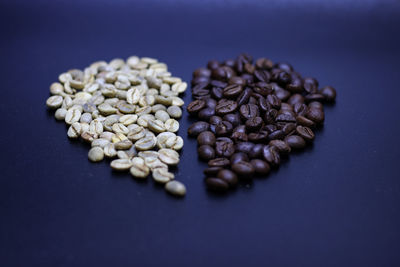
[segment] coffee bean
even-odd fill
[[[222,167],[209,167],[205,169],[204,169],[203,173],[207,176],[216,176],[219,171],[222,170]]]
[[[218,157],[224,157],[228,158],[229,157],[235,152],[235,148],[233,143],[231,142],[223,142],[219,141],[221,142],[216,142],[215,147],[215,152]]]
[[[218,172],[217,177],[229,184],[230,187],[234,187],[236,186],[238,182],[238,178],[236,174],[230,170],[226,169],[222,169]]]
[[[276,147],[281,155],[288,155],[290,153],[291,149],[289,145],[285,142],[281,140],[272,140],[271,142],[270,140],[269,146],[273,146]]]
[[[245,104],[247,104],[252,93],[252,92],[250,88],[246,88],[239,96],[237,99],[237,103],[239,107],[240,107]]]
[[[227,121],[223,121],[216,125],[215,132],[217,136],[228,136],[232,133],[233,127],[231,123]]]
[[[234,153],[230,158],[230,161],[231,165],[236,163],[238,162],[245,161],[249,161],[249,158],[246,153],[240,152],[236,152],[238,153]]]
[[[245,104],[240,107],[240,115],[241,115],[243,119],[248,119],[253,118],[259,116],[259,112],[258,107],[254,104]]]
[[[256,131],[261,128],[263,121],[261,117],[253,117],[255,118],[250,118],[246,121],[245,126],[246,124],[246,129],[248,129],[250,131]]]
[[[253,167],[256,174],[262,175],[266,175],[270,172],[270,168],[269,164],[265,161],[260,159],[252,159],[250,162],[250,163]]]
[[[304,126],[311,127],[311,128],[315,126],[315,124],[312,120],[305,118],[307,117],[301,116],[297,116],[296,120],[298,124]]]
[[[198,145],[208,145],[212,146],[214,145],[216,140],[215,136],[212,132],[208,131],[203,131],[205,132],[200,133],[197,138]]]
[[[239,125],[240,123],[240,117],[238,113],[229,113],[231,114],[226,114],[223,118],[224,121],[228,121],[229,122],[235,127]]]
[[[265,146],[263,150],[263,156],[266,161],[272,166],[278,166],[280,163],[280,156],[277,148],[273,146]]]
[[[254,146],[254,143],[248,142],[241,142],[236,144],[235,149],[236,151],[246,153],[246,154],[249,153]]]
[[[255,144],[250,150],[248,153],[248,156],[251,158],[257,158],[262,156],[263,150],[264,145],[262,144]]]
[[[229,184],[225,181],[219,178],[209,177],[210,178],[206,178],[205,181],[208,190],[209,189],[211,191],[222,192],[226,192],[229,188]]]
[[[188,132],[189,136],[198,136],[201,132],[206,131],[209,129],[209,124],[207,122],[199,121],[194,123],[188,128]]]
[[[166,191],[171,194],[177,196],[181,197],[185,195],[186,193],[186,188],[184,184],[178,181],[174,180],[175,181],[170,181],[166,183],[165,188]]]
[[[329,86],[325,86],[320,90],[320,94],[323,95],[324,99],[329,102],[331,102],[335,101],[336,95],[336,91],[333,87]]]
[[[236,110],[237,108],[237,104],[235,101],[222,99],[222,100],[219,101],[215,109],[216,109],[216,113],[219,115],[224,115],[232,112]]]
[[[102,148],[100,147],[94,147],[90,149],[88,155],[89,160],[93,162],[97,162],[102,161],[104,157],[104,153]]]
[[[223,89],[223,96],[227,98],[231,98],[235,99],[243,90],[242,86],[237,84],[231,84]]]
[[[323,106],[322,103],[315,101],[314,102],[310,102],[308,105],[308,106],[310,109],[314,108],[323,110]]]
[[[199,110],[198,117],[201,119],[207,121],[213,116],[215,115],[215,109],[213,108],[205,108],[200,111]]]
[[[213,147],[209,145],[202,145],[198,147],[198,154],[201,159],[207,161],[215,158],[215,152]]]
[[[230,161],[228,159],[224,158],[216,158],[208,161],[208,166],[211,167],[225,167],[229,166]]]
[[[305,140],[301,137],[297,135],[290,135],[292,136],[288,136],[285,138],[285,142],[293,149],[301,149],[305,147],[306,145],[306,144]]]
[[[249,179],[252,177],[255,171],[255,170],[252,164],[248,162],[243,161],[235,163],[231,166],[232,170],[241,177]]]
[[[223,121],[223,119],[219,116],[213,116],[209,119],[209,123],[213,125],[217,125]]]
[[[315,108],[310,108],[306,114],[306,117],[311,120],[318,124],[322,123],[324,120],[324,114],[323,110]]]
[[[283,130],[277,130],[273,131],[273,132],[269,134],[268,138],[271,140],[278,139],[283,139],[285,136],[285,134]]]
[[[308,141],[313,141],[315,137],[315,136],[312,130],[309,128],[305,126],[297,126],[296,129],[297,134],[303,138]]]

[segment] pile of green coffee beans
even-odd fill
[[[183,146],[183,139],[176,134],[179,128],[178,120],[182,115],[182,108],[184,101],[178,96],[187,89],[187,84],[177,77],[173,77],[168,71],[167,65],[153,58],[131,56],[127,60],[119,59],[114,59],[109,62],[101,61],[95,62],[83,70],[73,69],[61,74],[58,81],[50,85],[50,92],[52,96],[48,98],[46,103],[49,108],[55,110],[55,119],[64,121],[69,127],[67,134],[69,138],[74,139],[80,138],[91,145],[88,155],[89,160],[93,162],[100,162],[106,157],[112,159],[110,166],[114,171],[129,171],[136,179],[144,179],[151,175],[157,183],[165,184],[165,189],[170,193],[177,196],[185,196],[186,188],[181,182],[174,180],[174,174],[169,171],[169,167],[179,164],[179,152]]]

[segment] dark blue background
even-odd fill
[[[399,111],[400,9],[397,1],[329,1],[239,2],[129,1],[27,1],[2,1],[0,5],[0,76],[1,80],[0,133],[1,178],[0,185],[0,266],[344,266],[400,266],[400,238]],[[266,56],[276,61],[288,61],[304,75],[317,77],[322,85],[332,85],[338,89],[337,105],[326,108],[326,125],[318,134],[313,147],[298,155],[294,155],[267,179],[257,179],[251,186],[239,188],[223,198],[207,193],[203,184],[202,165],[197,159],[195,141],[187,139],[186,130],[189,124],[186,112],[181,122],[181,133],[185,139],[182,161],[175,177],[187,184],[188,194],[182,201],[169,196],[151,181],[139,183],[126,175],[114,175],[106,162],[95,164],[87,162],[87,146],[67,140],[65,124],[57,122],[45,107],[49,85],[57,79],[59,73],[71,68],[82,68],[96,60],[135,55],[156,57],[167,63],[173,74],[189,81],[193,70],[213,58],[221,60],[233,57],[244,51],[259,57]],[[190,101],[190,92],[185,95],[186,104]]]

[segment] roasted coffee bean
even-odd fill
[[[206,106],[206,107],[215,109],[216,105],[217,105],[217,101],[215,99],[211,98],[207,98],[206,100],[205,98]]]
[[[193,73],[193,77],[197,77],[201,76],[206,77],[210,77],[211,73],[211,71],[209,69],[205,68],[200,68],[196,69]]]
[[[246,129],[250,131],[256,131],[260,129],[262,125],[263,121],[261,117],[253,117],[255,118],[250,118],[246,121],[245,126],[246,124]]]
[[[282,101],[283,101],[287,100],[290,96],[290,92],[286,90],[279,88],[281,89],[275,89],[275,95]]]
[[[224,121],[228,121],[229,122],[235,127],[240,124],[240,117],[238,113],[229,113],[231,114],[226,114],[223,118]]]
[[[241,132],[237,131],[234,130],[232,134],[231,135],[231,139],[235,141],[236,143],[239,142],[247,142],[248,140],[248,136],[245,132]]]
[[[205,182],[208,190],[218,192],[226,192],[229,188],[229,184],[225,181],[219,178],[209,177],[205,179]]]
[[[302,104],[298,103],[294,105],[293,110],[296,114],[302,116],[306,114],[308,110],[308,108],[306,104]]]
[[[273,146],[264,146],[263,152],[263,156],[266,161],[272,166],[278,166],[280,163],[280,157],[279,152],[277,148]]]
[[[216,142],[215,147],[215,152],[218,157],[224,157],[228,158],[229,157],[235,152],[235,148],[233,143],[229,142]]]
[[[297,116],[296,120],[298,124],[304,126],[311,127],[311,128],[315,126],[315,124],[312,120],[305,118],[307,117],[301,116]]]
[[[260,132],[250,133],[248,135],[248,141],[255,143],[263,143],[267,141],[268,139],[268,133],[264,131],[258,131]]]
[[[230,187],[234,187],[236,186],[238,182],[238,178],[236,174],[230,170],[226,169],[222,169],[218,172],[217,177],[228,183]]]
[[[268,135],[268,137],[270,140],[279,139],[283,139],[285,136],[285,134],[283,130],[278,130],[274,131]]]
[[[224,158],[216,158],[208,161],[208,166],[211,167],[225,167],[229,166],[230,161],[228,159]]]
[[[199,121],[194,123],[188,128],[188,132],[189,136],[198,136],[201,132],[206,131],[209,129],[209,124],[207,122]]]
[[[264,122],[270,124],[275,123],[275,119],[278,113],[279,112],[275,109],[270,109],[265,113],[264,118]]]
[[[218,115],[225,115],[229,113],[234,112],[237,108],[237,104],[235,101],[222,99],[222,100],[219,101],[215,109],[216,109],[217,116]]]
[[[304,97],[300,94],[295,94],[291,96],[287,101],[288,104],[293,106],[297,104],[303,104],[304,102]]]
[[[314,133],[313,132],[310,128],[303,126],[297,126],[296,129],[297,134],[303,138],[308,141],[313,141],[315,137]]]
[[[306,115],[306,119],[307,118],[313,121],[318,124],[321,124],[324,120],[324,114],[323,110],[315,108],[311,108],[307,111]]]
[[[282,132],[283,131],[285,135],[289,135],[291,133],[295,131],[296,125],[295,123],[289,123],[285,124],[282,128]]]
[[[247,104],[252,93],[251,89],[250,88],[246,88],[239,96],[237,99],[237,103],[239,107],[245,104]]]
[[[282,101],[280,111],[283,111],[278,113],[280,114],[281,113],[284,111],[294,111],[294,110],[293,106],[287,103],[283,102]]]
[[[295,123],[296,121],[296,119],[294,115],[292,115],[292,112],[285,112],[287,113],[282,113],[276,116],[278,117],[275,118],[276,122]]]
[[[246,80],[243,78],[238,76],[235,76],[231,77],[228,81],[228,83],[231,85],[235,85],[233,84],[238,85],[245,86],[246,84]]]
[[[269,146],[272,146],[276,147],[281,155],[288,155],[290,153],[291,149],[289,145],[284,141],[280,140],[272,140],[271,142],[270,140]]]
[[[215,151],[213,147],[209,145],[202,145],[198,147],[198,154],[200,158],[206,161],[210,160],[215,158]]]
[[[292,93],[298,93],[302,92],[303,88],[303,84],[301,79],[297,78],[296,79],[292,79],[290,83],[286,84],[286,90],[290,91]]]
[[[216,87],[225,88],[228,84],[225,82],[218,80],[211,80],[210,85],[214,87]]]
[[[223,169],[222,167],[209,167],[205,169],[204,169],[203,173],[207,176],[215,176],[217,175],[219,171]]]
[[[234,153],[230,158],[230,163],[233,164],[237,163],[238,162],[245,161],[249,161],[249,158],[246,153],[240,152],[236,152],[238,153]]]
[[[242,118],[247,120],[248,119],[253,118],[259,116],[259,111],[257,105],[253,104],[245,104],[240,107],[240,114]]]
[[[239,176],[243,178],[251,179],[255,171],[255,170],[252,164],[248,162],[244,161],[243,161],[235,163],[231,166],[232,170]]]
[[[218,87],[213,87],[211,90],[211,96],[216,99],[218,100],[222,98],[224,96],[224,92],[222,88]]]
[[[223,89],[223,96],[227,98],[231,98],[235,99],[243,90],[243,87],[241,85],[235,84],[231,84]]]
[[[235,145],[235,151],[247,153],[251,150],[254,145],[254,143],[248,142],[240,142]]]
[[[332,102],[335,101],[336,95],[336,91],[333,87],[329,86],[326,86],[321,89],[320,90],[320,94],[323,95],[324,99],[328,102]]]
[[[305,141],[301,136],[295,135],[290,135],[285,138],[285,142],[293,149],[301,149],[305,147],[306,146],[306,142]]]
[[[204,108],[206,103],[205,102],[204,100],[194,100],[194,101],[190,103],[187,107],[187,110],[189,114],[195,114],[197,113]]]
[[[266,83],[269,82],[269,81],[271,77],[270,73],[266,70],[255,70],[254,73],[254,75],[257,81],[266,82]]]
[[[209,123],[213,125],[217,125],[223,121],[223,119],[219,116],[213,116],[209,119]]]
[[[257,158],[262,156],[263,150],[264,145],[262,144],[255,144],[250,150],[248,153],[248,156],[251,158]]]
[[[200,110],[198,114],[198,117],[203,120],[208,121],[211,117],[215,115],[215,109],[213,108],[205,108],[201,110]]]
[[[268,103],[269,103],[272,108],[279,109],[281,105],[281,100],[275,95],[268,95],[266,99]]]
[[[323,110],[323,106],[321,102],[313,101],[315,102],[311,102],[308,104],[308,108],[310,109],[314,108]]]
[[[231,135],[233,128],[232,124],[230,122],[226,121],[222,121],[222,122],[217,125],[216,124],[215,132],[217,136],[227,136]]]
[[[257,59],[257,60],[255,64],[256,68],[261,69],[266,69],[268,70],[272,68],[273,66],[273,62],[270,60],[266,58],[261,58]]]
[[[319,101],[324,101],[324,96],[321,94],[316,93],[314,94],[309,94],[305,96],[305,100],[306,102]]]
[[[209,70],[213,70],[219,67],[220,65],[218,61],[214,60],[210,60],[207,65],[207,67]]]
[[[266,175],[270,172],[270,168],[269,164],[265,161],[260,159],[252,159],[250,162],[250,163],[253,167],[256,174],[262,175]]]
[[[203,131],[205,132],[202,132],[198,135],[197,140],[199,146],[203,145],[207,145],[214,146],[216,140],[215,136],[212,132],[208,131]]]
[[[318,89],[318,81],[314,78],[305,78],[303,82],[303,86],[305,91],[311,94],[316,93]]]

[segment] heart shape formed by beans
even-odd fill
[[[234,60],[227,60],[222,63],[214,60],[209,61],[206,68],[198,68],[193,72],[192,87],[192,94],[193,102],[187,106],[188,114],[200,120],[189,126],[188,135],[197,138],[198,146],[198,155],[200,159],[208,162],[208,167],[204,170],[206,187],[210,190],[218,192],[225,192],[237,185],[240,180],[248,180],[256,176],[267,176],[272,168],[276,168],[280,165],[282,157],[287,157],[293,150],[302,150],[315,139],[314,131],[323,123],[325,118],[323,104],[335,101],[336,91],[332,86],[319,87],[319,83],[315,78],[303,77],[288,63],[274,63],[265,57],[254,60],[249,54],[241,54]]]
[[[181,107],[185,102],[178,96],[186,90],[187,84],[177,77],[172,77],[165,64],[153,58],[132,56],[125,61],[121,59],[114,59],[109,62],[101,61],[95,62],[83,70],[74,69],[61,74],[58,82],[53,83],[50,87],[51,96],[46,101],[47,107],[55,110],[55,118],[66,123],[69,127],[67,133],[68,137],[72,139],[80,139],[89,144],[91,148],[88,153],[89,160],[93,162],[101,162],[105,157],[113,159],[110,164],[111,168],[116,171],[129,171],[135,179],[146,179],[151,173],[154,180],[158,183],[165,184],[166,191],[176,196],[184,196],[187,188],[180,182],[173,180],[175,175],[168,170],[169,166],[173,166],[179,164],[179,152],[183,145],[183,139],[175,134],[179,128],[178,120],[182,115]]]

